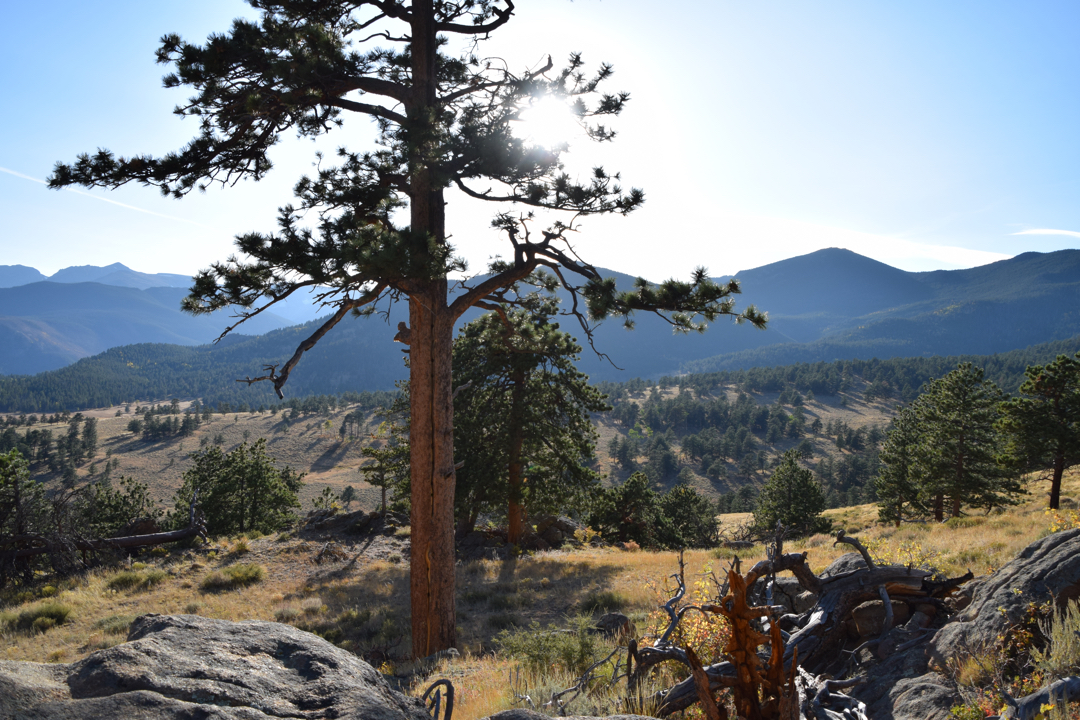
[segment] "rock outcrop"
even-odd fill
[[[965,589],[972,597],[971,603],[935,636],[932,647],[933,653],[945,659],[965,653],[985,651],[993,647],[1009,628],[1021,624],[1031,603],[1053,602],[1060,608],[1080,596],[1080,528],[1052,534],[1031,544],[1008,563],[991,575],[979,578],[968,584]]]
[[[273,718],[363,718],[367,720],[431,720],[420,702],[393,690],[379,673],[361,659],[313,635],[287,625],[261,621],[230,622],[189,615],[172,616],[148,615],[135,619],[125,644],[96,652],[76,663],[50,665],[0,661],[0,717],[24,720],[68,720],[96,718],[122,718],[154,720],[269,720]]]

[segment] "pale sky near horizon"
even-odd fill
[[[1026,252],[1080,247],[1080,93],[1080,6],[1072,2],[827,2],[701,0],[658,3],[641,0],[521,0],[514,20],[480,49],[521,69],[580,50],[588,63],[613,62],[616,72],[608,87],[632,94],[614,143],[577,154],[622,172],[624,183],[645,189],[647,204],[629,217],[586,221],[577,245],[582,256],[594,264],[660,281],[704,264],[713,275],[729,274],[826,247],[844,247],[906,270],[971,267]],[[122,263],[142,272],[191,273],[231,254],[234,234],[275,229],[276,208],[292,200],[291,186],[312,165],[313,143],[289,137],[273,155],[276,167],[266,180],[171,200],[150,189],[47,191],[42,184],[56,162],[105,146],[118,154],[162,153],[180,147],[196,133],[196,122],[170,113],[192,90],[162,90],[154,53],[161,35],[171,31],[197,42],[252,10],[238,0],[191,0],[183,4],[121,0],[99,5],[62,0],[50,3],[7,3],[0,29],[0,265],[24,264],[49,274],[69,265]],[[447,222],[454,241],[477,273],[505,246],[488,226],[492,208],[451,193]],[[329,136],[317,146],[366,148],[373,133],[363,120]],[[587,141],[571,139],[575,151]]]

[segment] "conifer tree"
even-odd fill
[[[918,475],[923,492],[932,499],[934,518],[939,522],[944,519],[944,500],[949,498],[951,516],[959,517],[962,503],[988,509],[1013,503],[1021,489],[1014,473],[998,462],[1000,436],[996,428],[1002,394],[994,383],[984,380],[984,371],[968,361],[943,377],[929,383],[917,402],[919,439],[915,454]]]
[[[360,467],[360,472],[368,483],[381,489],[380,512],[385,515],[387,511],[387,494],[390,489],[408,494],[409,485],[411,449],[409,443],[409,395],[407,382],[398,382],[398,388],[400,393],[384,412],[384,419],[373,434],[373,438],[381,441],[379,446],[369,445],[361,450],[362,455],[373,461]]]
[[[515,73],[503,60],[483,58],[479,41],[512,20],[514,0],[303,0],[247,0],[262,13],[258,22],[237,19],[228,33],[212,35],[204,46],[170,35],[163,37],[157,61],[174,65],[164,85],[194,87],[195,95],[175,112],[199,119],[199,134],[181,150],[162,156],[117,157],[105,149],[56,166],[49,184],[115,187],[137,181],[179,198],[197,188],[263,177],[271,168],[268,152],[287,131],[313,138],[341,127],[346,116],[372,118],[379,129],[378,147],[369,151],[341,149],[337,167],[320,162],[319,171],[296,184],[297,203],[281,208],[277,234],[250,233],[236,239],[240,255],[200,273],[184,306],[197,314],[239,304],[249,317],[298,291],[313,287],[334,313],[284,364],[265,375],[279,393],[305,352],[349,314],[370,314],[392,299],[408,299],[409,319],[395,338],[409,345],[411,390],[412,554],[411,588],[413,653],[420,657],[455,645],[453,514],[455,480],[452,425],[451,351],[454,322],[476,303],[514,302],[508,289],[524,279],[562,287],[584,302],[571,304],[588,338],[592,322],[616,314],[631,324],[634,311],[661,311],[678,331],[696,330],[724,314],[762,326],[766,318],[751,307],[737,313],[730,295],[739,291],[737,282],[713,283],[700,268],[690,282],[638,283],[633,291],[621,292],[580,256],[569,240],[580,216],[634,211],[645,199],[641,189],[624,190],[617,174],[598,168],[581,181],[566,174],[561,157],[568,146],[542,147],[514,136],[513,124],[530,104],[546,96],[569,103],[591,138],[607,142],[615,133],[601,121],[622,111],[629,95],[599,91],[613,71],[607,64],[590,75],[576,53],[561,71],[549,61],[542,67]],[[507,240],[505,259],[492,265],[491,274],[449,295],[447,273],[465,269],[447,238],[444,193],[449,188],[504,208],[492,222]],[[534,218],[533,210],[567,211],[569,221]],[[538,268],[553,273],[538,279]]]
[[[774,531],[778,522],[788,528],[804,533],[820,530],[825,524],[820,514],[825,508],[825,500],[820,485],[814,480],[813,473],[800,465],[797,450],[788,450],[782,456],[779,464],[772,475],[762,488],[753,512],[755,528],[761,533],[770,533]]]
[[[300,507],[297,493],[302,485],[303,473],[296,473],[287,466],[279,469],[266,452],[266,439],[260,439],[250,446],[245,442],[225,454],[218,446],[191,454],[195,464],[184,473],[182,485],[175,496],[176,520],[186,523],[191,502],[198,492],[197,502],[206,519],[207,531],[212,534],[242,533],[255,530],[265,533],[274,532],[294,517],[294,510]]]
[[[1065,467],[1080,462],[1080,352],[1073,358],[1060,354],[1055,361],[1044,366],[1031,366],[1026,371],[1026,380],[1019,389],[1020,397],[1008,399],[1002,406],[1002,426],[1006,439],[1005,460],[1018,468],[1050,467],[1052,472],[1049,505],[1050,509],[1059,509],[1062,477]]]
[[[520,543],[528,508],[532,511],[584,506],[590,492],[599,485],[599,475],[586,465],[593,454],[596,436],[589,414],[610,409],[603,397],[573,365],[582,348],[551,319],[557,309],[554,301],[534,299],[529,308],[517,310],[500,308],[464,326],[454,344],[455,384],[462,389],[455,401],[455,455],[463,464],[458,476],[458,514],[469,528],[475,523],[476,514],[494,505],[507,511],[509,543]]]
[[[893,420],[879,454],[881,466],[874,480],[878,503],[879,519],[885,522],[894,522],[898,527],[902,520],[925,516],[928,510],[927,499],[919,480],[915,465],[915,454],[919,439],[917,407],[909,406],[901,410]]]

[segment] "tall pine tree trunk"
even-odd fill
[[[454,520],[453,515],[455,480],[453,453],[451,384],[451,349],[453,324],[445,304],[446,280],[433,282],[437,290],[423,297],[413,296],[410,300],[411,342],[410,353],[411,432],[411,594],[413,654],[418,658],[455,646],[454,567]]]
[[[943,522],[944,518],[944,498],[943,494],[939,493],[934,496],[934,517],[936,522]]]
[[[454,594],[455,577],[453,505],[455,485],[451,361],[453,321],[447,306],[447,281],[443,276],[413,281],[410,292],[411,494],[411,618],[413,654],[417,659],[456,645]],[[428,238],[438,244],[445,243],[445,218],[443,194],[428,163],[433,148],[436,107],[436,32],[432,0],[415,0],[412,5],[412,63],[413,97],[408,112],[408,140],[410,144],[410,215],[413,238]],[[427,255],[427,245],[414,244],[416,260],[432,261]]]
[[[1060,506],[1061,485],[1065,463],[1064,452],[1059,448],[1055,454],[1054,459],[1052,481],[1050,495],[1049,509],[1058,510]]]

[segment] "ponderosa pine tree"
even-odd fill
[[[527,508],[532,511],[584,506],[590,492],[599,486],[599,474],[587,466],[597,439],[589,414],[610,409],[603,396],[573,364],[582,348],[551,319],[558,308],[553,300],[534,298],[527,309],[498,308],[463,327],[454,344],[454,383],[461,389],[454,403],[456,456],[463,464],[458,477],[458,515],[470,529],[478,513],[499,506],[507,512],[509,542],[518,544],[522,537]]]
[[[784,452],[776,469],[762,488],[753,512],[755,529],[760,533],[767,534],[774,532],[779,521],[786,528],[802,533],[808,533],[821,530],[827,525],[820,514],[825,508],[825,499],[821,487],[814,478],[812,472],[800,464],[797,449]]]
[[[878,503],[879,519],[885,522],[894,522],[898,527],[902,520],[925,516],[928,510],[927,498],[921,487],[915,465],[915,455],[919,440],[919,431],[917,407],[909,406],[902,409],[894,419],[887,432],[879,454],[881,465],[874,480]]]
[[[237,238],[241,256],[215,265],[197,276],[185,309],[202,314],[234,304],[247,308],[246,318],[304,288],[319,288],[318,297],[336,311],[281,367],[272,367],[266,376],[279,392],[304,353],[348,314],[372,314],[380,301],[408,298],[410,319],[396,337],[410,347],[412,515],[411,621],[414,654],[419,657],[455,645],[453,514],[455,479],[452,422],[451,351],[454,321],[477,302],[512,302],[508,287],[532,277],[550,287],[560,285],[585,301],[579,319],[587,336],[590,322],[616,314],[629,320],[634,311],[662,311],[677,330],[694,330],[724,314],[762,326],[766,318],[751,307],[738,314],[730,297],[740,289],[735,281],[717,285],[700,268],[689,282],[639,283],[632,292],[621,292],[571,247],[568,237],[575,221],[554,221],[541,230],[531,213],[499,213],[492,224],[506,235],[508,259],[492,266],[490,275],[449,295],[447,273],[465,269],[447,238],[444,191],[453,187],[472,198],[515,207],[568,211],[572,217],[632,211],[644,201],[642,190],[623,191],[619,176],[598,168],[581,182],[564,173],[561,157],[567,146],[543,148],[514,136],[513,124],[529,104],[546,95],[567,102],[595,141],[611,140],[615,133],[596,120],[621,112],[628,94],[598,92],[613,70],[607,64],[588,77],[577,54],[561,72],[546,66],[516,74],[501,60],[480,57],[477,43],[513,18],[514,0],[302,0],[247,0],[262,13],[259,21],[236,20],[228,33],[213,35],[202,47],[168,34],[158,52],[158,62],[174,64],[165,86],[192,86],[197,94],[175,112],[200,119],[199,134],[181,150],[161,157],[118,157],[104,150],[55,167],[49,186],[115,187],[138,181],[177,198],[210,184],[262,178],[271,168],[268,152],[288,130],[313,138],[338,128],[346,116],[372,118],[381,133],[375,151],[340,150],[338,167],[321,166],[315,178],[302,178],[296,186],[297,204],[282,207],[277,234],[252,233]],[[447,38],[463,40],[456,56]],[[315,229],[304,226],[305,215],[314,219]],[[554,274],[536,279],[538,268]]]
[[[398,388],[401,392],[383,412],[384,418],[372,436],[380,445],[371,444],[361,450],[363,456],[373,461],[363,465],[358,469],[367,482],[381,490],[380,512],[385,515],[387,508],[387,496],[390,488],[400,492],[409,488],[410,465],[411,450],[408,437],[409,433],[409,398],[407,382],[398,382]]]
[[[174,517],[180,524],[186,524],[191,503],[197,492],[199,506],[205,517],[208,532],[215,535],[257,531],[267,533],[276,531],[295,517],[294,511],[300,507],[298,496],[304,474],[294,472],[287,466],[278,469],[274,459],[266,454],[266,439],[260,439],[250,446],[245,442],[225,454],[218,446],[190,454],[195,464],[184,473],[182,487],[176,492]]]
[[[1001,407],[1003,416],[1001,424],[1006,440],[1005,460],[1019,468],[1050,467],[1052,471],[1049,505],[1051,509],[1059,509],[1062,477],[1066,466],[1080,462],[1080,354],[1072,358],[1060,354],[1055,361],[1044,366],[1032,366],[1026,369],[1026,379],[1019,390],[1021,396],[1007,400]]]
[[[989,509],[1013,503],[1021,490],[1015,473],[998,462],[1000,436],[997,430],[1002,393],[994,383],[984,380],[984,371],[968,361],[943,377],[929,383],[916,403],[919,440],[914,454],[916,470],[923,493],[932,500],[934,519],[940,523],[944,518],[944,502],[947,497],[951,501],[950,513],[953,518],[960,516],[962,504]]]

